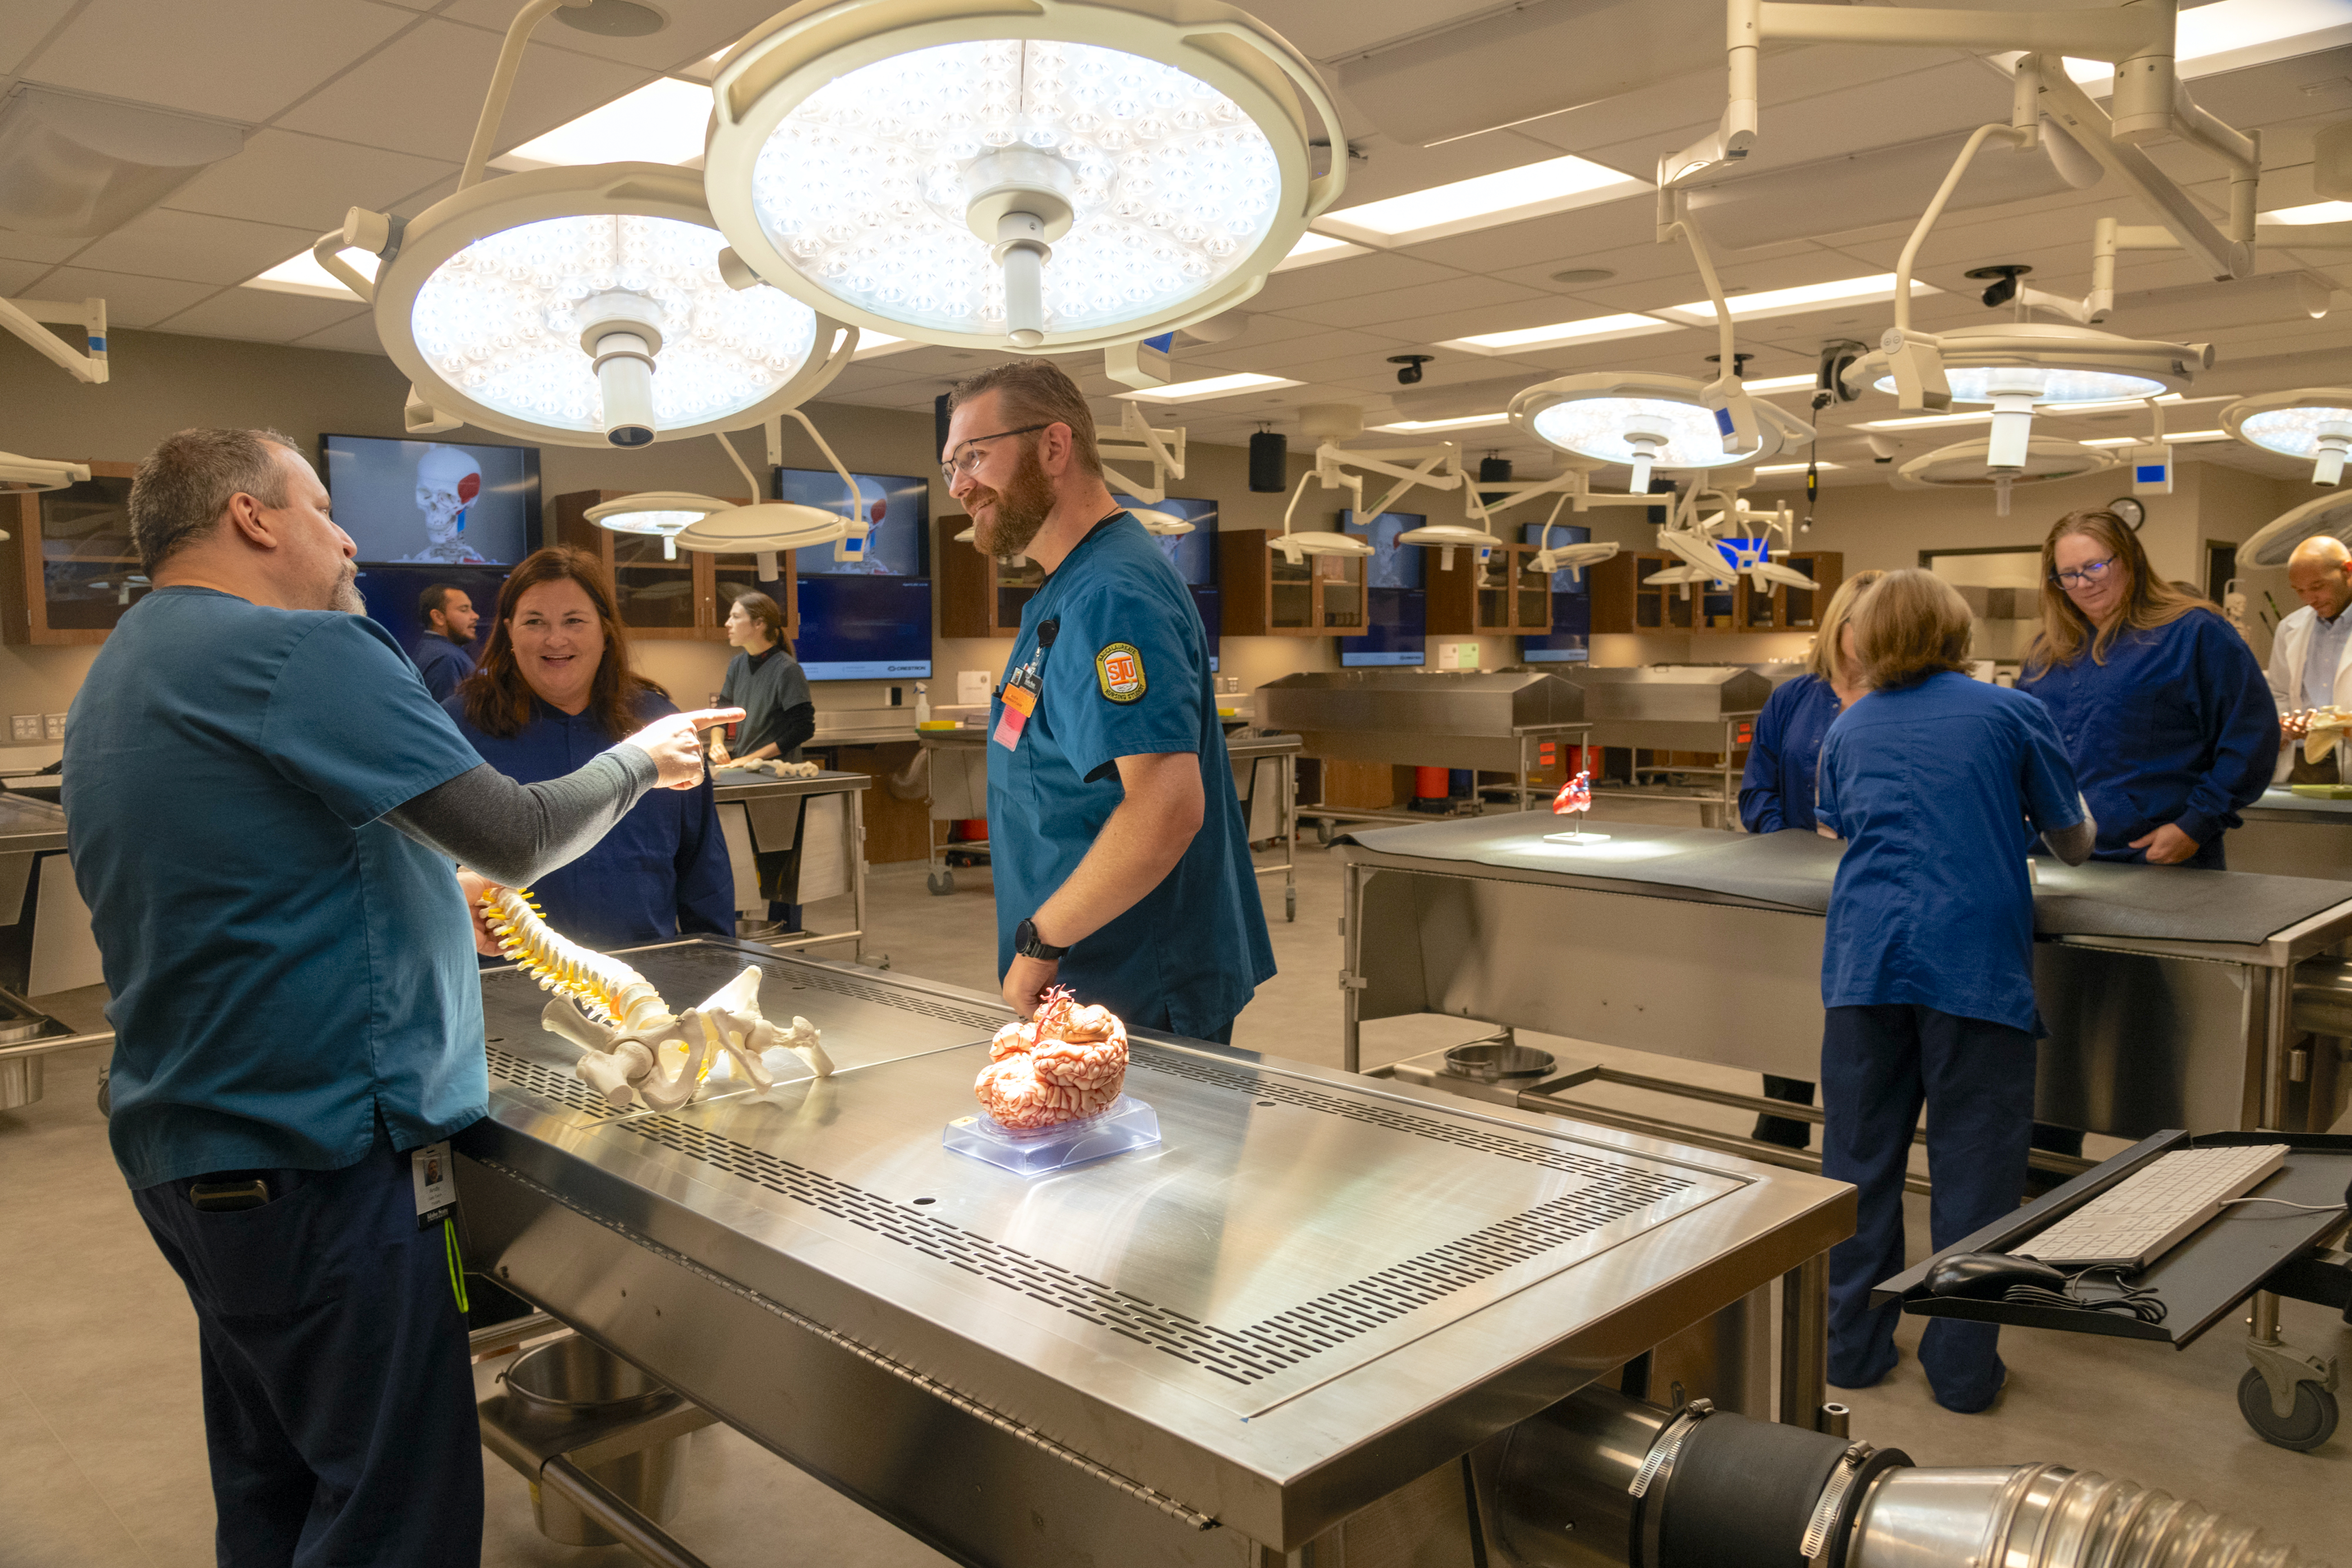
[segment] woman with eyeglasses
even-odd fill
[[[2042,545],[2042,626],[2024,660],[2019,686],[2049,705],[2099,826],[2096,858],[2224,869],[2222,836],[2270,783],[2280,744],[2279,716],[2263,672],[2248,646],[2210,604],[2157,577],[2133,530],[2110,510],[2084,510],[2059,519]]]

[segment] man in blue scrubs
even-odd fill
[[[989,815],[1004,998],[1025,1017],[1048,984],[1068,984],[1082,1001],[1108,1005],[1131,1026],[1226,1043],[1236,1015],[1276,969],[1211,686],[1207,641],[1188,589],[1139,521],[1114,502],[1102,477],[1093,418],[1078,388],[1049,361],[1027,358],[971,376],[954,390],[944,463],[950,490],[972,517],[979,548],[994,557],[1024,553],[1043,566],[1046,582],[1029,602],[991,716]]]
[[[187,430],[167,439],[142,466],[131,493],[131,532],[154,590],[121,617],[73,702],[63,773],[71,859],[101,953],[114,1030],[110,1137],[140,1212],[194,1304],[221,1563],[473,1566],[480,1551],[481,1474],[464,1316],[455,1299],[453,1233],[414,1195],[411,1167],[486,1111],[488,1091],[474,928],[452,859],[511,883],[577,856],[651,787],[698,782],[695,713],[662,721],[556,784],[516,785],[480,762],[356,595],[352,542],[329,518],[325,489],[290,442],[268,431]]]
[[[420,595],[419,613],[424,630],[415,651],[415,661],[429,693],[438,701],[446,700],[477,668],[470,649],[480,617],[466,590],[448,584],[435,584]]]

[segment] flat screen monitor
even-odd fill
[[[1551,574],[1551,634],[1521,638],[1521,660],[1529,663],[1581,663],[1590,661],[1591,598],[1589,568],[1579,574],[1563,568]],[[1524,524],[1521,542],[1538,546],[1590,542],[1591,529],[1580,525],[1554,525],[1548,531],[1543,523]]]
[[[419,601],[427,588],[454,587],[465,592],[473,609],[481,616],[475,641],[468,650],[478,659],[489,639],[499,592],[510,572],[508,566],[377,565],[362,567],[355,579],[370,617],[384,627],[413,658],[417,657],[425,629],[419,612]]]
[[[1418,667],[1426,663],[1425,551],[1417,546],[1397,544],[1397,535],[1425,524],[1425,515],[1382,512],[1360,525],[1352,510],[1343,510],[1339,515],[1342,531],[1371,540],[1375,552],[1366,560],[1367,630],[1364,636],[1339,639],[1342,668]]]
[[[1148,509],[1174,515],[1194,524],[1192,532],[1180,535],[1154,535],[1156,542],[1186,584],[1199,613],[1209,647],[1211,671],[1218,669],[1222,613],[1218,572],[1217,501],[1171,497],[1151,504]],[[1130,496],[1114,492],[1114,500],[1124,508],[1138,509],[1146,505]]]
[[[929,483],[919,476],[852,474],[858,489],[857,511],[870,526],[863,560],[838,562],[831,546],[794,552],[799,632],[795,653],[808,679],[928,679],[932,672],[932,592],[929,556]],[[840,477],[833,470],[774,469],[778,499],[847,515],[852,506]]]
[[[320,474],[330,494],[334,521],[355,541],[361,563],[444,565],[514,565],[540,546],[541,536],[539,452],[536,447],[389,438],[327,434],[320,437]]]

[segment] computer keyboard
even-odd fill
[[[2010,1250],[2053,1266],[2145,1268],[2221,1211],[2227,1201],[2243,1194],[2282,1165],[2288,1145],[2262,1144],[2172,1151]]]

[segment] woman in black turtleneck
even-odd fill
[[[736,598],[725,623],[729,642],[742,650],[730,662],[723,680],[721,706],[739,706],[746,710],[731,755],[722,738],[714,737],[709,754],[714,764],[773,758],[785,762],[801,761],[799,748],[814,733],[814,707],[808,684],[801,667],[782,645],[784,623],[781,609],[770,596],[754,591]]]

